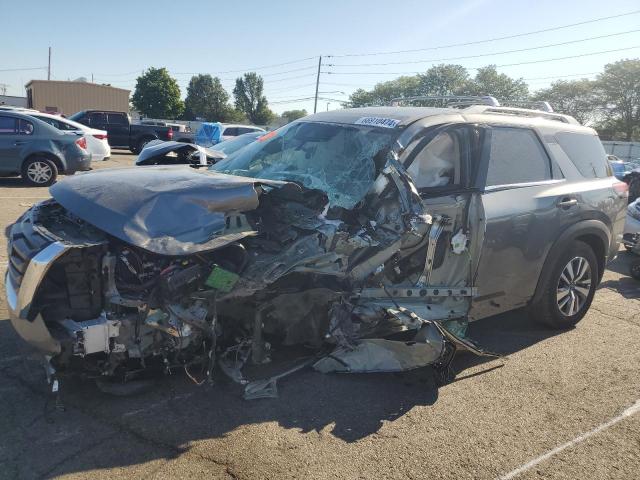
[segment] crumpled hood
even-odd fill
[[[255,187],[261,185],[280,187],[288,183],[283,182],[234,176],[182,166],[156,166],[116,169],[107,169],[68,177],[49,188],[54,199],[73,214],[107,233],[124,241],[155,253],[166,255],[183,255],[216,248],[256,233],[248,228],[226,231],[225,214],[233,212],[246,212],[257,208],[259,195]]]

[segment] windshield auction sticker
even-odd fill
[[[353,123],[360,125],[374,126],[388,128],[395,128],[400,122],[400,120],[388,118],[380,117],[362,117],[357,120]]]

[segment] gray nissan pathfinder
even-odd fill
[[[314,348],[313,367],[322,372],[393,372],[426,366],[444,370],[458,347],[491,356],[465,335],[468,322],[525,306],[537,321],[555,328],[572,327],[586,315],[607,262],[617,254],[625,217],[627,186],[613,176],[597,133],[563,114],[467,101],[463,108],[383,107],[338,110],[307,116],[268,134],[211,167],[156,166],[103,170],[66,179],[49,188],[53,198],[31,208],[8,230],[10,255],[6,289],[12,323],[19,334],[45,354],[53,376],[73,373],[128,381],[154,368],[167,372],[180,368],[198,382],[220,372],[243,384],[242,365],[267,362],[272,350],[296,344]],[[270,396],[269,381],[246,384],[246,398]]]

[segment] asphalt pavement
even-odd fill
[[[488,361],[464,353],[453,362],[456,375],[454,382],[437,388],[430,368],[402,374],[325,375],[306,369],[279,383],[279,399],[243,401],[241,387],[221,380],[214,386],[196,386],[182,373],[160,379],[147,392],[131,397],[113,397],[100,392],[93,384],[74,380],[61,385],[62,411],[49,398],[40,361],[16,335],[8,320],[3,288],[0,305],[0,479],[63,478],[115,479],[119,478],[350,479],[406,478],[413,479],[639,479],[640,472],[640,284],[627,275],[631,255],[623,251],[607,270],[589,313],[575,329],[559,332],[540,328],[522,310],[476,322],[471,326],[469,335],[484,347],[505,354],[504,358]],[[4,228],[34,203],[49,197],[46,188],[27,188],[17,179],[0,179],[0,225]],[[94,165],[97,169],[132,166],[135,156],[115,150],[111,160]],[[6,270],[6,239],[0,238],[0,270]]]

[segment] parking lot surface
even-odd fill
[[[150,391],[128,398],[107,396],[90,383],[77,381],[62,384],[63,411],[50,402],[40,361],[15,334],[8,319],[3,290],[0,308],[0,479],[59,478],[321,478],[489,479],[493,478],[614,479],[638,479],[640,460],[640,284],[626,275],[630,255],[623,251],[606,272],[589,313],[575,329],[559,332],[539,328],[521,310],[473,323],[468,334],[482,346],[504,354],[505,358],[488,361],[461,353],[453,363],[457,376],[454,382],[437,388],[429,368],[398,375],[324,375],[307,369],[279,383],[280,398],[244,402],[240,387],[220,380],[218,385],[197,387],[181,374],[160,379]],[[1,225],[4,229],[32,204],[49,197],[46,188],[25,188],[19,179],[0,179]],[[110,160],[95,165],[96,169],[132,166],[135,156],[116,151]],[[5,236],[0,241],[0,266],[4,274],[7,260]]]

